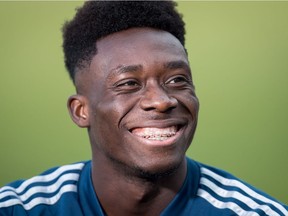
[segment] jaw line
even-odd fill
[[[109,157],[113,163],[117,170],[121,170],[129,180],[134,180],[135,178],[150,182],[155,182],[163,178],[165,178],[174,174],[181,165],[182,162],[173,166],[170,166],[168,169],[160,171],[154,172],[149,171],[139,166],[135,165],[130,166],[112,157]]]

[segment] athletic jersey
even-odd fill
[[[0,189],[0,216],[9,215],[20,216],[24,215],[35,216],[48,216],[52,215],[75,216],[105,216],[93,187],[91,175],[91,161],[57,167],[47,171],[40,175],[24,181],[17,181],[5,186]],[[234,215],[249,216],[288,216],[288,207],[260,191],[245,183],[226,172],[200,163],[187,158],[188,170],[186,178],[181,188],[169,205],[162,211],[161,216],[230,216]]]

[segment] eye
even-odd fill
[[[128,81],[127,81],[123,83],[118,84],[117,86],[138,86],[138,83],[135,81],[130,81],[132,80]]]
[[[175,76],[169,79],[166,83],[166,85],[170,85],[168,84],[175,85],[187,84],[191,83],[190,79],[189,79],[184,76],[182,76],[178,75],[180,76]]]
[[[182,77],[178,76],[180,77],[176,77],[171,79],[166,83],[171,84],[173,84],[181,82],[187,82],[187,79],[181,76]]]
[[[136,91],[141,88],[140,84],[137,80],[131,79],[124,79],[126,80],[122,80],[114,84],[114,90],[120,92],[127,93]]]

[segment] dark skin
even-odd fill
[[[159,215],[176,195],[185,180],[187,168],[185,154],[192,140],[196,128],[199,105],[195,92],[187,56],[182,45],[174,36],[167,32],[146,28],[134,28],[109,35],[97,41],[97,53],[93,58],[91,64],[77,73],[75,82],[77,93],[69,98],[68,105],[72,119],[79,127],[87,127],[92,148],[92,181],[99,200],[103,209],[107,215]]]

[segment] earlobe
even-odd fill
[[[71,96],[70,96],[67,102],[67,106],[69,111],[70,116],[74,123],[83,128],[88,127],[89,127],[89,121],[88,102],[85,96],[79,95],[73,95]]]

